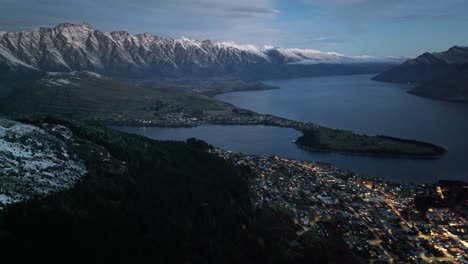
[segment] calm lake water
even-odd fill
[[[129,132],[141,134],[156,139],[184,140],[190,137],[200,138],[220,148],[252,154],[274,154],[304,160],[330,162],[338,166],[371,176],[385,178],[403,182],[430,183],[442,179],[456,179],[468,181],[468,104],[451,103],[418,97],[405,93],[412,87],[371,81],[372,75],[356,75],[293,79],[267,82],[282,88],[277,90],[239,92],[220,95],[216,98],[243,108],[266,114],[270,114],[295,120],[312,122],[328,127],[345,129],[368,134],[382,134],[430,142],[446,148],[449,152],[440,159],[410,159],[390,158],[322,152],[310,152],[297,148],[291,141],[297,138],[301,133],[291,129],[257,126],[224,126],[208,125],[195,128],[147,128],[123,127],[119,129]]]

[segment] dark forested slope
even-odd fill
[[[269,263],[317,261],[340,262],[345,255],[341,253],[341,246],[321,241],[302,241],[301,246],[292,248],[290,243],[297,235],[288,216],[270,209],[255,211],[251,208],[247,181],[251,174],[249,170],[235,167],[207,151],[208,145],[202,141],[190,140],[186,143],[180,142],[158,142],[139,136],[125,134],[97,126],[50,119],[29,122],[44,128],[51,124],[58,124],[68,127],[76,138],[74,145],[69,147],[85,162],[88,174],[71,189],[48,196],[10,205],[0,212],[0,247],[4,258],[11,256],[18,258],[30,255],[48,259],[65,257],[69,259],[79,258],[114,260],[140,260],[147,259],[169,263]],[[118,168],[108,161],[95,159],[87,145],[100,145],[113,156],[110,160],[119,160],[124,162],[126,169]]]

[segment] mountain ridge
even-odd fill
[[[82,24],[63,23],[51,28],[42,27],[27,31],[1,33],[0,38],[0,67],[10,74],[19,71],[74,71],[87,70],[110,76],[130,77],[193,76],[230,76],[244,78],[269,78],[280,74],[282,78],[291,75],[297,75],[297,69],[290,70],[287,64],[305,60],[321,62],[334,61],[338,64],[342,61],[354,61],[359,64],[375,64],[374,67],[361,67],[360,71],[364,73],[379,71],[382,65],[365,57],[352,57],[333,52],[324,52],[308,49],[291,49],[270,47],[266,46],[242,45],[230,42],[216,42],[209,40],[199,41],[186,38],[179,39],[162,37],[146,33],[135,35],[125,31],[102,32],[94,29],[91,25],[86,23]],[[299,75],[307,75],[311,73],[299,73]]]
[[[468,47],[458,46],[454,46],[443,52],[436,52],[432,53],[426,52],[416,58],[405,61],[403,64],[384,72],[374,77],[374,80],[387,82],[408,83],[423,83],[429,81],[434,80],[457,70],[457,65],[465,64],[468,63]]]
[[[420,85],[409,91],[409,93],[430,98],[450,101],[461,102],[468,102],[468,64],[461,66],[455,71],[448,73],[448,74],[434,80],[426,82]]]
[[[426,52],[414,59],[407,61],[399,66],[393,68],[374,77],[373,80],[388,82],[405,83],[416,83],[419,85],[408,92],[412,94],[435,99],[463,102],[468,102],[468,78],[466,77],[468,73],[467,69],[468,61],[468,47],[460,46],[454,46],[443,52],[436,52],[432,53]]]

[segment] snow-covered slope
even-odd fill
[[[9,32],[0,34],[0,66],[6,67],[11,70],[18,66],[54,72],[86,70],[114,76],[168,76],[191,75],[210,75],[214,76],[225,75],[238,76],[260,72],[266,74],[275,74],[287,63],[304,61],[327,62],[360,61],[360,59],[332,52],[323,52],[305,49],[289,49],[269,47],[260,47],[252,45],[241,45],[230,42],[214,42],[207,40],[201,41],[184,38],[176,39],[159,37],[148,33],[135,35],[124,31],[106,33],[95,30],[88,24],[79,25],[67,23],[63,23],[53,28],[37,28],[28,32]]]
[[[44,130],[37,127],[3,119],[0,120],[0,208],[7,204],[30,198],[39,195],[43,195],[70,187],[80,178],[86,174],[86,169],[82,161],[72,157],[68,150],[67,141],[73,140],[71,132],[66,127],[56,126],[51,128],[52,134]]]
[[[52,28],[38,28],[28,32],[9,32],[0,37],[0,57],[11,64],[17,64],[21,63],[28,66],[46,71],[62,71],[87,70],[109,74],[119,74],[123,72],[137,73],[147,71],[174,73],[185,70],[189,67],[193,70],[215,66],[219,67],[230,64],[253,64],[268,63],[267,58],[263,55],[209,41],[198,41],[185,38],[177,39],[163,38],[149,34],[133,35],[127,32],[115,32],[105,33],[92,29],[88,24],[78,25],[65,23]]]

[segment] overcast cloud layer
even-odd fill
[[[468,45],[468,0],[297,0],[130,0],[0,0],[0,30],[12,31],[29,29],[39,26],[52,26],[64,22],[88,22],[98,29],[104,31],[126,30],[136,33],[148,32],[159,35],[177,37],[183,36],[192,38],[289,47],[310,48],[356,55],[366,54],[380,56],[390,55],[399,56],[413,56],[426,51],[444,50],[454,45]]]

